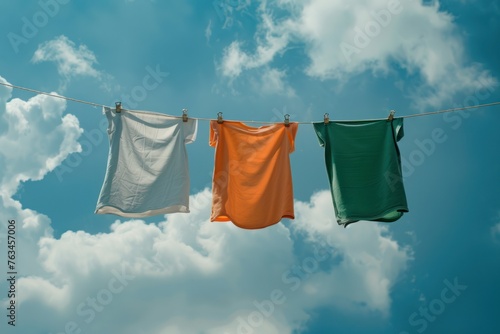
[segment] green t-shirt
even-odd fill
[[[338,224],[346,226],[351,223],[361,220],[392,222],[398,220],[408,209],[402,176],[401,159],[397,143],[404,135],[402,118],[396,118],[391,121],[383,120],[377,121],[331,122],[327,124],[320,122],[313,124],[321,146],[325,146],[325,159],[332,197]]]

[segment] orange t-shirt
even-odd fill
[[[290,123],[288,127],[281,123],[256,128],[248,126],[240,122],[224,121],[221,125],[213,119],[210,123],[210,134],[209,145],[215,147],[215,161],[212,192],[213,193],[211,221],[231,221],[240,228],[251,229],[263,228],[277,223],[283,218],[294,219],[293,196],[293,190],[289,154],[294,151],[295,136],[298,128],[298,123]]]

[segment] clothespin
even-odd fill
[[[289,127],[289,120],[290,116],[289,114],[285,114],[284,117],[284,125],[287,127]]]
[[[116,113],[120,113],[122,111],[122,107],[121,102],[115,102],[115,111]]]
[[[393,110],[391,110],[388,117],[387,121],[392,121],[394,118],[395,111]]]
[[[330,122],[329,115],[330,114],[326,113],[324,115],[324,123],[327,124]]]
[[[222,115],[222,112],[218,112],[217,117],[217,121],[220,125],[221,124],[224,122]]]
[[[182,111],[183,115],[182,113],[182,118],[183,122],[187,122],[188,120],[188,109],[183,109]]]

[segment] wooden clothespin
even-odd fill
[[[324,115],[324,124],[328,124],[330,122],[329,115],[330,114],[326,113]]]
[[[285,114],[284,117],[284,125],[287,127],[289,127],[289,120],[290,116],[289,114]]]
[[[218,112],[217,117],[217,121],[220,125],[221,124],[224,122],[222,115],[223,114],[222,112]]]
[[[115,102],[115,111],[116,113],[120,113],[122,111],[122,107],[121,102]]]
[[[188,120],[188,109],[183,109],[182,112],[182,118],[183,122],[187,122]]]
[[[393,110],[391,110],[388,117],[387,121],[392,121],[394,118],[395,111]]]

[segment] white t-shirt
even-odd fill
[[[191,119],[184,123],[180,118],[158,113],[122,110],[120,114],[109,108],[104,108],[103,112],[108,118],[108,132],[110,144],[106,174],[99,197],[95,213],[100,214],[114,214],[126,217],[141,218],[161,214],[177,212],[189,213],[189,190],[190,186],[187,154],[185,144],[193,142],[196,138],[197,128],[197,120]]]

